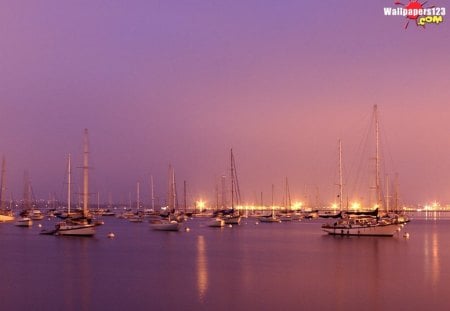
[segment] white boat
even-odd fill
[[[181,224],[174,220],[165,219],[161,219],[159,220],[152,220],[150,223],[150,225],[153,230],[160,231],[179,231],[181,228]]]
[[[375,217],[366,217],[358,216],[339,220],[334,223],[322,225],[322,230],[330,235],[353,236],[392,236],[402,228],[401,224],[395,223],[389,220],[379,220]]]
[[[56,234],[66,236],[93,236],[95,233],[95,224],[91,222],[88,218],[88,202],[89,198],[88,177],[88,168],[89,170],[88,161],[89,148],[88,145],[88,131],[86,128],[84,131],[83,158],[83,205],[82,216],[78,219],[69,218],[62,222],[57,225],[56,230],[57,228]],[[71,166],[70,155],[69,153],[68,162],[68,213],[70,213],[71,181]]]
[[[3,222],[9,222],[14,221],[15,218],[11,211],[3,210],[1,211],[0,212],[0,223]]]
[[[210,227],[224,227],[225,223],[226,222],[222,219],[223,218],[217,217],[209,220],[207,226]]]
[[[15,225],[21,227],[28,227],[32,226],[33,222],[31,218],[27,217],[23,217],[16,220]]]
[[[5,199],[4,197],[6,188],[5,183],[5,174],[6,170],[5,169],[6,165],[5,158],[3,155],[2,160],[2,168],[1,172],[0,189],[0,222],[9,222],[14,220],[15,219],[13,214],[11,210],[9,210],[5,209]]]
[[[181,227],[181,223],[177,222],[178,221],[172,219],[174,213],[176,209],[176,204],[177,200],[176,197],[175,178],[175,174],[173,168],[169,164],[169,176],[168,181],[169,179],[168,188],[169,188],[168,195],[168,214],[167,218],[154,219],[150,221],[150,226],[153,230],[162,231],[179,231]]]
[[[68,219],[58,224],[56,228],[57,228],[56,235],[69,236],[91,236],[95,235],[95,224],[89,223],[87,219],[83,219],[77,220]]]
[[[44,216],[40,210],[37,210],[33,209],[30,214],[29,217],[33,220],[41,220],[45,217]]]
[[[379,150],[379,126],[377,112],[377,107],[375,104],[374,108],[375,130],[376,138],[375,161],[375,188],[374,186],[377,202],[377,208],[372,211],[366,212],[366,215],[362,212],[347,213],[340,216],[343,218],[332,223],[322,224],[322,230],[330,235],[355,236],[392,236],[401,230],[403,223],[399,223],[398,220],[391,217],[380,217],[378,206],[381,206],[380,175]],[[342,151],[341,142],[339,139],[339,199],[340,197],[339,208],[342,212],[343,185],[342,172]]]
[[[273,214],[271,215],[265,216],[261,216],[258,218],[259,222],[268,223],[279,223],[280,221],[280,219]]]

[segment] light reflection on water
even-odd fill
[[[38,229],[22,230],[8,224],[0,224],[1,261],[0,295],[2,309],[83,310],[266,310],[359,310],[397,310],[414,309],[447,310],[447,290],[450,286],[450,241],[450,220],[414,220],[403,229],[411,234],[409,239],[404,239],[402,233],[392,238],[333,237],[322,234],[320,228],[321,221],[308,221],[277,224],[254,224],[251,219],[244,220],[242,226],[218,230],[206,227],[201,219],[189,220],[190,232],[167,233],[151,231],[146,223],[134,224],[116,219],[110,219],[104,227],[99,227],[97,237],[90,239],[43,236],[37,235]],[[116,239],[107,239],[106,233],[113,230],[116,234]]]
[[[208,287],[208,267],[206,253],[206,249],[205,240],[203,235],[199,235],[197,238],[197,282],[199,299],[202,303]]]

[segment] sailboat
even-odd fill
[[[274,199],[273,201],[274,193],[274,186],[272,183],[272,209],[271,214],[267,215],[263,215],[259,217],[258,218],[259,222],[268,223],[278,223],[282,221],[275,215]]]
[[[129,221],[135,223],[140,223],[143,221],[143,217],[141,212],[140,211],[140,182],[137,182],[137,189],[136,193],[137,197],[136,209],[136,213],[132,216],[128,218]]]
[[[20,213],[20,218],[16,219],[15,225],[21,227],[28,227],[32,226],[33,222],[31,218],[29,216],[32,210],[31,203],[31,184],[29,178],[28,172],[26,171],[25,170],[24,177],[24,201],[23,206],[24,210]]]
[[[375,187],[377,202],[377,208],[372,211],[356,214],[347,213],[339,220],[333,223],[329,223],[322,225],[322,230],[330,235],[355,236],[392,236],[401,229],[401,225],[394,219],[387,217],[380,217],[378,208],[381,204],[380,177],[379,136],[379,126],[377,110],[377,105],[374,106],[375,130],[376,139],[375,160],[376,171],[375,176]],[[342,173],[342,148],[339,140],[339,202],[341,213],[342,211],[342,196],[343,192]]]
[[[11,209],[5,209],[5,189],[6,191],[5,182],[5,177],[6,169],[5,171],[6,163],[4,155],[2,158],[2,168],[1,172],[0,189],[0,222],[5,222],[14,221],[14,216]]]
[[[88,161],[89,150],[88,141],[88,129],[84,129],[83,166],[83,206],[82,215],[77,218],[68,218],[64,221],[57,224],[56,231],[56,235],[73,236],[91,236],[95,235],[95,225],[88,217],[88,201],[89,197],[88,176],[88,168],[89,170]],[[70,156],[69,154],[68,165],[68,210],[70,215],[70,199],[71,193],[70,189],[71,185],[71,171]]]
[[[173,215],[175,211],[176,203],[176,195],[175,180],[175,176],[174,171],[171,165],[169,165],[168,200],[168,204],[167,208],[168,210],[168,214],[167,218],[153,219],[150,221],[150,225],[153,230],[162,231],[179,231],[181,227],[181,224],[175,220],[172,219]]]
[[[236,225],[240,223],[241,217],[239,211],[235,210],[235,203],[240,204],[240,193],[239,184],[237,176],[236,166],[233,151],[231,148],[230,153],[230,159],[231,193],[231,209],[227,210],[223,210],[219,212],[221,217],[224,221],[225,224],[232,225]]]

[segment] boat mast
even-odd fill
[[[377,105],[374,105],[375,128],[376,140],[376,153],[375,157],[376,165],[376,179],[375,183],[376,193],[376,201],[377,206],[380,206],[381,202],[380,180],[380,168],[379,147],[379,128],[378,111]]]
[[[141,183],[137,182],[137,212],[139,211],[140,199],[140,184]]]
[[[173,207],[174,213],[177,208],[178,210],[178,201],[176,188],[175,175],[173,167],[172,170],[172,185],[173,203]]]
[[[186,182],[184,179],[183,186],[183,203],[184,213],[186,213],[187,205],[187,187]]]
[[[155,200],[154,195],[154,190],[153,177],[151,174],[151,196],[152,210],[154,211]]]
[[[68,187],[67,198],[68,210],[68,214],[70,214],[71,204],[71,156],[69,152],[68,159]]]
[[[2,156],[2,167],[1,172],[0,191],[0,209],[3,210],[4,210],[5,200],[4,196],[5,194],[5,174],[6,170],[5,169],[6,165],[5,160],[5,156]]]
[[[343,181],[342,162],[342,148],[341,139],[339,139],[339,162],[339,207],[340,211],[342,211],[343,195]]]
[[[234,178],[233,161],[234,160],[233,155],[233,151],[231,148],[230,156],[230,160],[231,166],[230,170],[231,182],[231,205],[232,211],[234,208],[234,192],[235,188],[234,181],[235,183]]]
[[[89,199],[88,174],[88,168],[89,170],[88,162],[89,148],[88,133],[88,129],[84,129],[84,134],[83,155],[83,216],[87,218],[88,212],[88,208],[89,204],[88,199]]]
[[[390,200],[389,193],[389,177],[387,174],[386,179],[386,212],[389,212],[389,198]]]

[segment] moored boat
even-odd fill
[[[349,217],[335,222],[331,224],[326,224],[322,225],[322,230],[327,233],[331,235],[352,236],[385,236],[387,237],[392,236],[401,229],[401,224],[395,223],[388,219],[384,220],[377,219],[377,217],[371,217],[365,216],[359,217]]]
[[[218,217],[217,217],[209,220],[207,224],[208,227],[224,227],[225,223],[225,222],[222,218]]]
[[[19,227],[28,227],[32,226],[33,222],[31,218],[27,217],[23,217],[16,220],[15,225]]]

